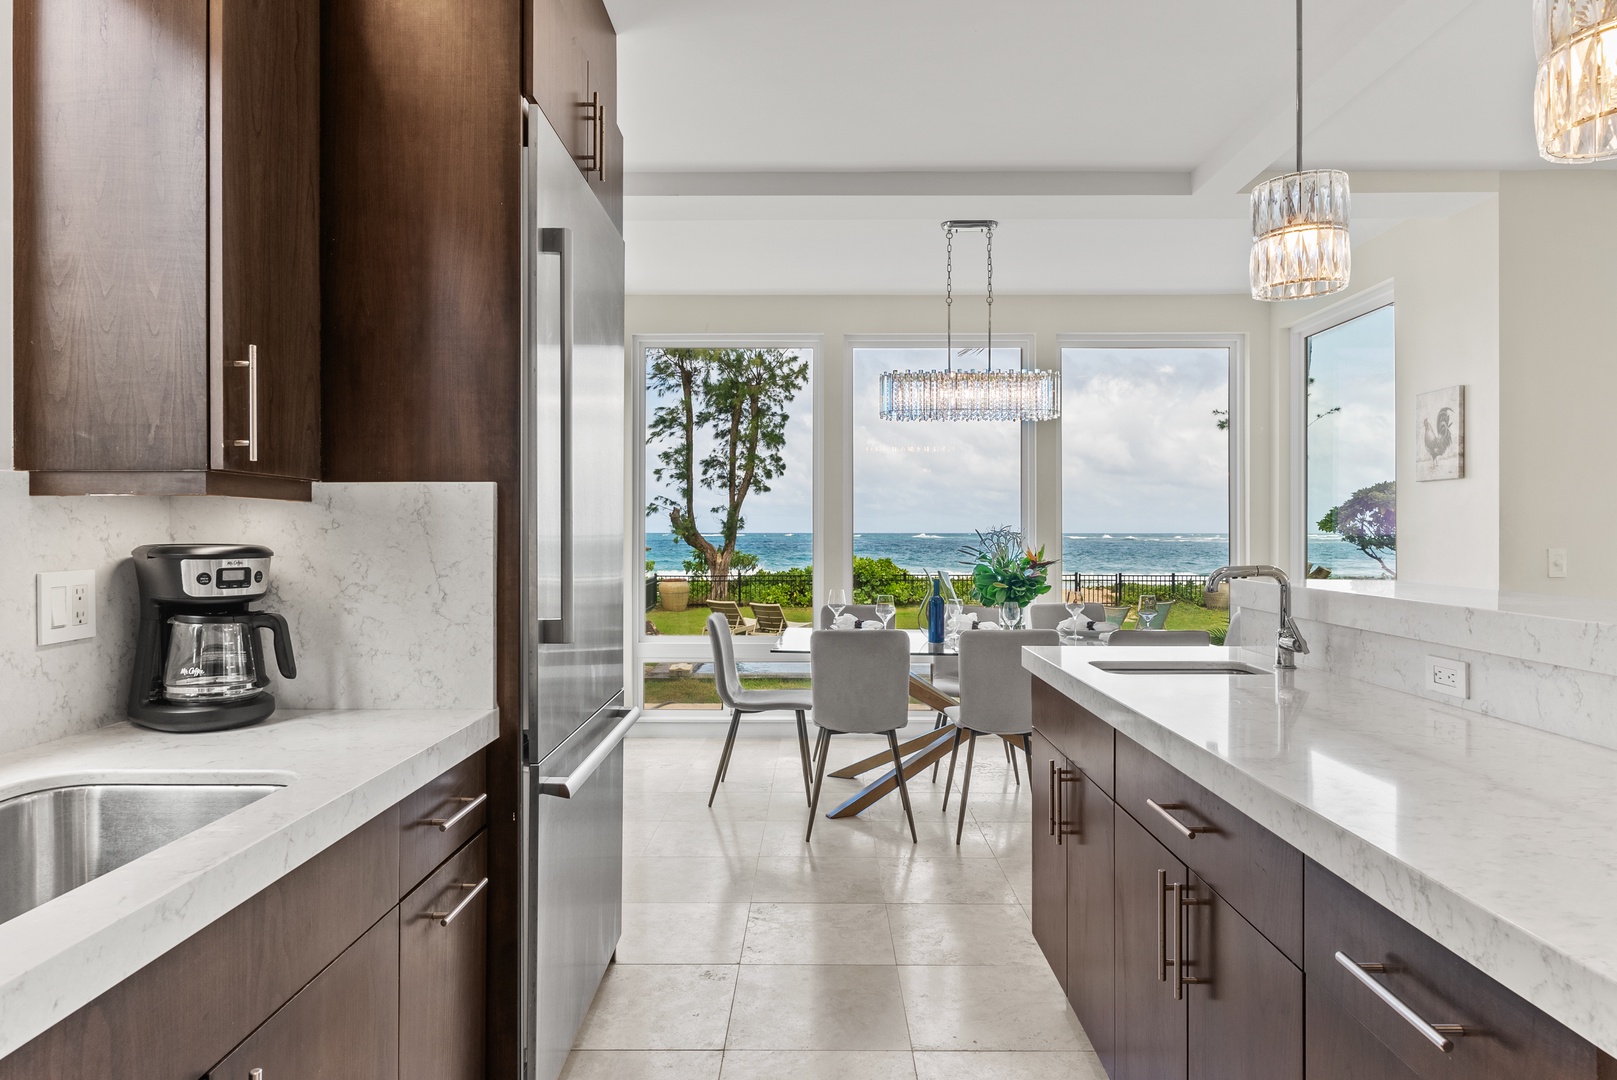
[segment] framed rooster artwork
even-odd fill
[[[1454,386],[1416,395],[1415,417],[1416,481],[1424,481],[1459,479],[1464,477],[1464,386]]]

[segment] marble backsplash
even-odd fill
[[[1312,650],[1299,663],[1474,712],[1610,748],[1617,748],[1617,606],[1572,600],[1398,583],[1333,584],[1327,587],[1311,586],[1293,589],[1293,613]],[[1266,648],[1274,644],[1279,588],[1265,581],[1233,582],[1232,608],[1238,610],[1228,643]],[[1426,689],[1428,655],[1460,660],[1469,663],[1469,696],[1462,700]]]
[[[53,498],[28,496],[26,473],[0,472],[0,549],[8,553],[0,579],[0,754],[122,720],[135,634],[136,587],[128,553],[139,544],[165,542],[253,542],[274,549],[274,588],[261,606],[289,619],[298,664],[298,679],[274,681],[278,703],[293,708],[474,708],[494,705],[495,490],[492,484],[315,484],[311,503],[215,498]],[[47,646],[35,645],[35,572],[95,568],[98,633],[93,639]]]

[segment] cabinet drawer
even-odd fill
[[[1110,797],[1115,791],[1114,747],[1115,732],[1113,728],[1043,681],[1035,678],[1033,684],[1033,704],[1034,726],[1060,752],[1076,765]]]
[[[1527,1077],[1537,1080],[1592,1080],[1597,1074],[1596,1050],[1584,1040],[1424,934],[1311,861],[1306,868],[1307,935],[1304,966],[1310,988],[1325,992],[1418,1076],[1430,1078],[1464,1077],[1468,1080],[1502,1080]],[[1386,971],[1367,973],[1367,977],[1429,1025],[1462,1025],[1470,1034],[1448,1036],[1452,1048],[1445,1052],[1336,958],[1338,953],[1358,963],[1385,965]]]
[[[395,908],[369,930],[210,1072],[208,1080],[271,1080],[300,1077],[341,1077],[345,1080],[396,1080],[398,1073],[398,914]]]
[[[408,893],[441,863],[485,827],[487,819],[486,755],[481,751],[444,773],[405,799],[401,806],[400,871],[399,896]]]
[[[484,1021],[487,913],[487,834],[485,830],[454,855],[401,903],[399,949],[400,1080],[471,1080],[485,1076]]]
[[[1417,1080],[1417,1074],[1408,1069],[1399,1059],[1316,984],[1310,982],[1306,989],[1305,1021],[1307,1034],[1305,1058],[1305,1074],[1308,1080]]]
[[[1299,852],[1133,741],[1119,734],[1116,738],[1117,776],[1117,803],[1185,863],[1298,966],[1302,966],[1303,858]]]

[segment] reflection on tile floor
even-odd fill
[[[578,1035],[562,1080],[1105,1080],[1104,1073],[1032,938],[1030,926],[1031,797],[998,754],[978,754],[963,842],[954,844],[957,803],[942,811],[943,785],[923,775],[912,787],[920,843],[912,845],[896,797],[851,820],[819,820],[811,845],[801,842],[807,813],[795,739],[742,739],[711,811],[704,805],[722,740],[642,738],[626,742],[624,930],[616,958]],[[843,736],[831,743],[830,768],[877,751],[885,742]],[[858,783],[826,777],[821,813],[857,790]]]

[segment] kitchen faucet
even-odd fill
[[[1205,588],[1208,594],[1215,593],[1223,582],[1239,578],[1266,577],[1275,580],[1280,586],[1279,628],[1276,643],[1276,668],[1291,669],[1296,667],[1295,654],[1306,654],[1311,650],[1292,617],[1289,579],[1285,572],[1276,567],[1267,565],[1247,565],[1242,566],[1225,566],[1216,570],[1208,577]]]

